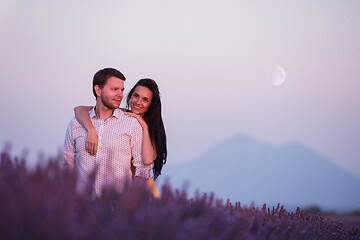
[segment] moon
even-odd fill
[[[280,66],[278,66],[275,72],[275,74],[273,80],[273,85],[275,86],[279,86],[283,84],[285,82],[286,76],[285,70]]]

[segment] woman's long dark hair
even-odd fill
[[[127,97],[126,104],[127,102],[127,108],[130,109],[131,103],[131,98],[136,87],[141,86],[145,87],[151,90],[153,94],[152,100],[147,112],[145,113],[143,118],[148,126],[151,142],[155,144],[157,157],[154,161],[153,172],[155,180],[161,173],[162,167],[166,162],[167,154],[166,135],[165,130],[162,119],[161,112],[161,103],[159,90],[157,85],[155,81],[146,77],[145,79],[140,79],[130,91]]]

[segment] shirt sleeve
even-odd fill
[[[135,167],[135,177],[139,177],[148,179],[150,176],[150,166],[144,164],[142,160],[142,128],[138,121],[135,118],[132,125],[131,134],[131,144],[132,158],[133,158],[132,162],[134,167]]]
[[[72,170],[74,169],[75,153],[75,143],[73,135],[73,122],[75,121],[71,121],[68,126],[66,133],[64,145],[64,149],[63,153],[65,166],[67,169]]]

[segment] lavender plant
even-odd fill
[[[198,194],[193,198],[188,198],[186,191],[173,190],[170,185],[162,186],[162,195],[160,199],[153,198],[145,186],[137,184],[128,184],[122,193],[118,193],[110,188],[104,190],[100,199],[93,199],[91,195],[92,178],[89,179],[89,188],[84,192],[76,192],[76,175],[65,171],[62,166],[61,157],[49,159],[46,164],[38,165],[33,171],[26,168],[25,159],[11,157],[9,153],[5,151],[1,154],[0,169],[0,239],[146,239],[168,240],[173,239],[179,240],[188,239],[252,239],[360,239],[359,226],[349,226],[340,222],[327,222],[322,215],[315,215],[298,208],[295,212],[289,212],[280,205],[269,207],[265,205],[261,208],[253,206],[243,206],[238,202],[233,206],[229,200],[225,203],[219,199],[215,199],[213,194]]]

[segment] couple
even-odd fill
[[[101,196],[101,188],[111,186],[119,191],[123,190],[124,184],[133,178],[147,181],[147,185],[156,197],[160,195],[150,175],[151,164],[153,164],[153,174],[155,179],[159,176],[167,157],[166,136],[161,115],[161,104],[158,87],[155,81],[150,79],[140,79],[130,91],[126,99],[127,109],[119,109],[123,96],[125,76],[119,71],[113,68],[105,68],[97,72],[93,78],[93,93],[96,99],[96,107],[75,107],[75,117],[71,120],[67,129],[64,147],[64,157],[67,168],[71,170],[76,169],[78,176],[78,187],[81,191],[86,188],[89,174],[96,170],[94,191],[97,196]]]

